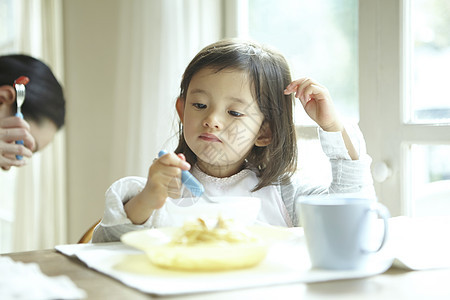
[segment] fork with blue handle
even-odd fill
[[[16,95],[17,111],[15,115],[16,116],[22,119],[23,119],[23,115],[21,111],[21,106],[23,105],[25,98],[25,86],[29,81],[28,77],[24,76],[20,77],[14,81],[14,87],[16,91]],[[15,142],[15,143],[20,145],[24,145],[24,140],[20,140]],[[20,155],[16,155],[16,159],[21,160],[23,157]]]
[[[201,197],[207,201],[207,202],[214,203],[218,203],[204,194],[205,191],[203,186],[189,171],[183,170],[182,169],[181,176],[181,180],[187,189],[188,188],[195,197]],[[167,151],[163,150],[162,150],[158,153],[158,157],[160,157],[168,153]],[[185,206],[187,205],[182,205]]]

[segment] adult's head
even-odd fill
[[[14,115],[16,110],[14,82],[18,77],[23,76],[29,77],[30,81],[26,86],[26,97],[21,109],[25,119],[30,125],[30,130],[36,142],[36,148],[31,150],[36,151],[43,148],[51,142],[56,132],[64,125],[65,117],[65,101],[62,88],[49,67],[41,61],[32,57],[25,55],[6,55],[0,57],[0,119]]]

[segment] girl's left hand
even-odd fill
[[[315,121],[324,131],[343,131],[343,126],[338,116],[327,88],[323,86],[311,79],[305,77],[294,81],[289,84],[284,91],[285,96],[295,92],[295,98],[299,99],[309,117]]]

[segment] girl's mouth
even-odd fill
[[[217,137],[213,134],[205,133],[204,133],[200,135],[199,138],[205,141],[212,142],[221,142],[219,143],[223,142]]]

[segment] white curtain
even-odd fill
[[[12,251],[23,251],[36,249],[51,248],[58,244],[65,243],[67,239],[66,183],[65,168],[65,139],[64,128],[57,133],[53,142],[42,151],[34,155],[27,166],[17,169],[13,187],[15,191],[14,200],[14,219],[12,231]],[[16,33],[19,38],[18,43],[19,52],[33,56],[40,59],[50,66],[58,80],[63,84],[62,17],[61,0],[23,0],[18,2],[18,17],[20,24]]]
[[[182,73],[189,62],[201,48],[223,37],[222,0],[135,0],[121,2],[120,17],[120,36],[119,57],[116,87],[115,112],[114,144],[112,157],[115,158],[113,165],[113,172],[116,178],[128,175],[146,176],[150,165],[160,149],[174,150],[177,140],[175,136],[177,125],[177,117],[175,111],[175,101],[178,94]]]

